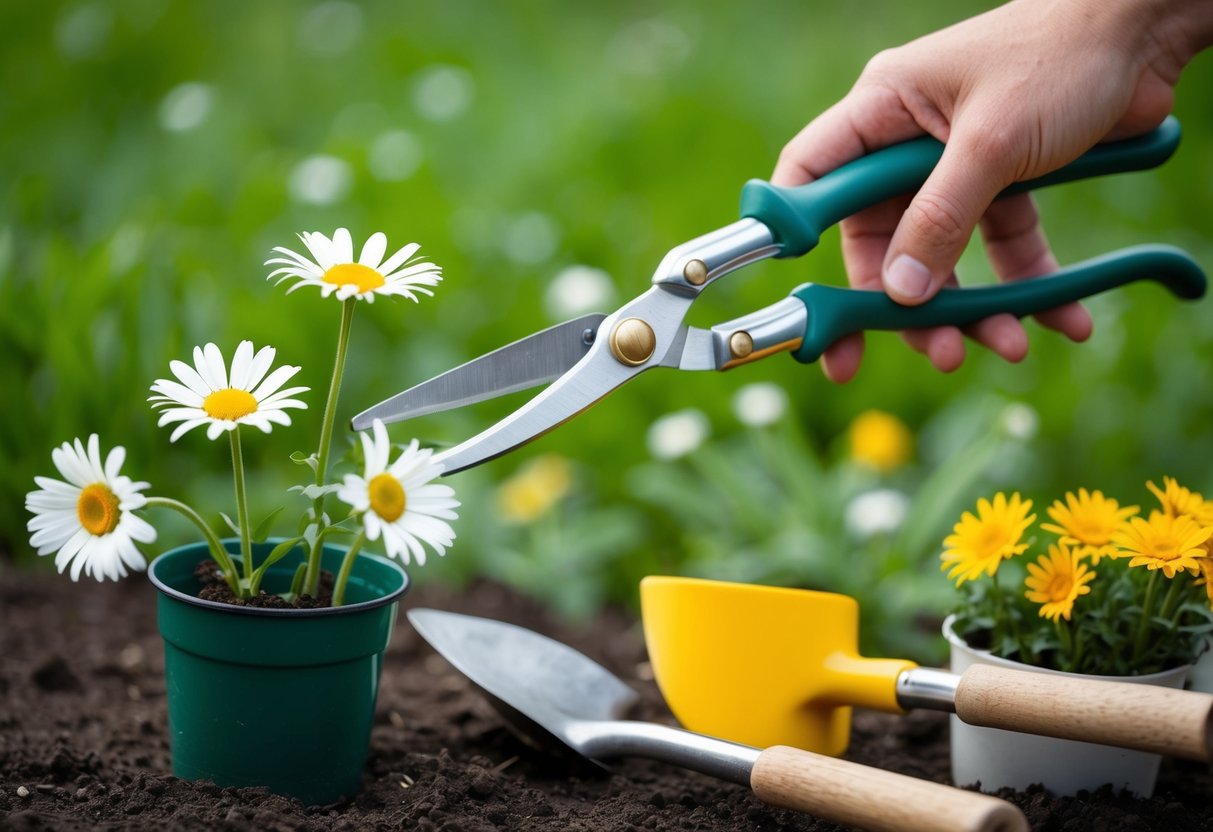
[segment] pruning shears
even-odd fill
[[[479,434],[433,457],[447,475],[491,460],[539,437],[592,405],[629,380],[651,369],[726,370],[786,350],[802,363],[814,362],[834,342],[847,334],[870,329],[893,330],[973,323],[995,314],[1031,315],[1144,278],[1160,282],[1179,298],[1196,299],[1204,294],[1207,280],[1199,265],[1181,249],[1159,245],[1134,246],[1066,267],[1048,276],[994,286],[945,289],[919,307],[902,307],[883,293],[809,283],[797,287],[788,297],[754,313],[705,329],[688,326],[684,320],[699,294],[726,275],[766,258],[796,258],[814,249],[822,231],[863,208],[920,187],[941,157],[944,144],[926,136],[873,152],[803,186],[785,189],[757,179],[745,184],[741,197],[741,220],[672,248],[659,263],[649,289],[611,314],[591,314],[549,328],[495,350],[393,396],[354,417],[353,429],[365,430],[377,419],[388,423],[446,410],[553,382],[523,406]],[[1179,144],[1180,124],[1171,117],[1153,131],[1135,138],[1097,146],[1068,165],[1045,176],[1011,185],[1001,196],[1094,176],[1152,168],[1169,158]]]

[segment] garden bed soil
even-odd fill
[[[315,808],[255,788],[231,789],[171,777],[164,690],[162,646],[155,627],[155,590],[138,577],[119,584],[73,583],[58,576],[8,571],[0,576],[0,830],[125,829],[323,830],[408,829],[474,832],[495,829],[560,830],[822,830],[839,828],[811,817],[766,807],[742,788],[650,761],[628,760],[609,773],[533,750],[517,739],[465,679],[424,644],[401,615],[386,661],[363,788],[354,800]],[[477,583],[459,592],[428,586],[409,592],[405,606],[431,606],[516,622],[565,641],[611,668],[643,695],[636,717],[672,723],[651,678],[635,616],[611,610],[583,626],[565,625],[516,592],[491,583]],[[1035,830],[1201,830],[1213,828],[1213,779],[1207,766],[1167,760],[1154,799],[1139,800],[1105,791],[1070,799],[1056,799],[1039,788],[1002,794],[1023,808]],[[849,759],[944,782],[949,770],[946,716],[929,712],[900,717],[858,712]]]

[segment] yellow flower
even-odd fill
[[[1074,555],[1077,559],[1090,555],[1093,565],[1098,565],[1103,556],[1116,557],[1117,549],[1112,543],[1112,535],[1123,528],[1127,520],[1139,512],[1139,508],[1135,506],[1121,508],[1116,500],[1107,498],[1099,491],[1089,492],[1085,489],[1079,489],[1077,496],[1072,492],[1067,492],[1064,504],[1059,500],[1049,507],[1048,514],[1057,524],[1042,524],[1042,529],[1059,534],[1062,543],[1075,547]]]
[[[912,435],[906,426],[893,415],[877,410],[869,410],[856,417],[849,427],[849,437],[852,459],[883,472],[898,468],[908,460],[912,449]]]
[[[1213,558],[1206,557],[1198,560],[1200,576],[1195,584],[1205,586],[1207,596],[1211,607],[1213,607]]]
[[[1021,500],[1020,495],[1014,492],[1009,500],[1002,492],[996,494],[992,502],[982,498],[977,503],[978,516],[966,511],[950,536],[944,540],[945,550],[941,556],[941,569],[947,571],[949,579],[955,579],[958,587],[968,580],[973,580],[984,574],[994,576],[1002,560],[1022,553],[1029,544],[1020,542],[1025,530],[1036,520],[1036,515],[1028,515],[1033,502]]]
[[[517,523],[527,523],[532,522],[548,512],[569,491],[571,480],[570,466],[563,457],[548,454],[535,459],[502,484],[497,495],[497,501],[500,512],[506,520]]]
[[[1088,585],[1096,576],[1063,542],[1049,547],[1049,554],[1038,558],[1036,562],[1027,565],[1029,575],[1025,581],[1028,591],[1024,594],[1028,600],[1041,605],[1038,615],[1056,621],[1060,618],[1070,619],[1074,602],[1080,596],[1091,592]]]
[[[1213,533],[1213,527],[1203,527],[1188,516],[1170,516],[1156,511],[1151,513],[1148,521],[1138,517],[1132,518],[1126,528],[1114,535],[1114,542],[1124,550],[1121,556],[1132,556],[1129,567],[1144,565],[1151,570],[1162,569],[1167,578],[1172,578],[1177,572],[1185,570],[1197,571],[1200,567],[1199,561],[1208,555],[1203,545]]]
[[[1164,488],[1160,489],[1151,482],[1147,482],[1147,486],[1159,500],[1164,514],[1171,517],[1186,516],[1191,518],[1201,525],[1213,525],[1213,502],[1206,501],[1200,493],[1194,492],[1182,486],[1173,478],[1164,476]]]

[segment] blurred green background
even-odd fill
[[[382,229],[392,250],[415,239],[446,274],[436,299],[359,307],[339,419],[468,358],[579,312],[585,303],[608,308],[640,292],[667,248],[734,220],[741,183],[768,175],[780,148],[806,121],[844,94],[872,54],[955,21],[956,4],[809,2],[734,3],[180,2],[129,0],[119,3],[9,3],[0,8],[0,392],[0,556],[30,564],[22,499],[36,473],[52,474],[51,447],[94,431],[130,452],[125,472],[216,517],[232,503],[226,446],[194,432],[171,446],[144,401],[149,385],[195,345],[215,340],[228,355],[241,338],[274,345],[313,391],[294,428],[246,438],[255,516],[291,501],[282,490],[302,477],[286,455],[314,447],[340,308],[309,289],[287,296],[263,280],[272,245],[296,246],[295,232],[349,226],[357,242]],[[941,376],[891,335],[873,335],[859,379],[841,388],[782,356],[726,374],[648,375],[526,449],[451,479],[464,502],[454,551],[414,573],[417,581],[496,575],[577,616],[608,600],[632,602],[638,576],[660,570],[848,589],[866,596],[875,617],[938,609],[948,590],[932,559],[957,512],[994,488],[1017,488],[1045,501],[1082,484],[1142,503],[1144,480],[1170,473],[1198,491],[1213,488],[1209,303],[1179,304],[1154,286],[1135,286],[1095,301],[1096,336],[1076,347],[1033,325],[1031,357],[1012,367],[974,347],[960,372]],[[1062,263],[1148,240],[1176,244],[1213,266],[1213,55],[1189,66],[1175,102],[1186,136],[1177,157],[1158,171],[1054,188],[1038,198]],[[691,323],[707,325],[774,302],[802,281],[843,282],[835,232],[807,259],[754,266],[707,292]],[[897,415],[916,437],[908,465],[883,473],[853,465],[844,439],[848,424],[871,407]],[[503,508],[500,485],[544,453],[566,460],[569,490],[555,505],[522,518]],[[878,546],[841,522],[849,497],[888,486],[907,496],[912,533],[883,532]],[[397,440],[459,441],[518,405],[517,397],[393,428]],[[708,434],[699,452],[654,462],[647,438],[656,418],[693,406]],[[743,425],[731,406],[736,391],[753,382],[771,382],[788,393],[787,413],[768,428]],[[995,425],[1008,402],[1030,405],[1036,427],[1009,441]],[[989,274],[976,244],[962,263],[962,280],[985,282]],[[192,536],[174,517],[154,517],[165,547]]]

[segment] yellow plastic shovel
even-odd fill
[[[840,594],[685,578],[650,576],[641,581],[640,592],[646,644],[657,682],[673,713],[688,729],[755,746],[783,744],[830,755],[841,755],[849,741],[851,706],[900,713],[919,707],[954,712],[966,723],[1210,761],[1213,696],[1180,690],[973,665],[961,675],[923,668],[908,660],[864,658],[858,654],[858,603]]]

